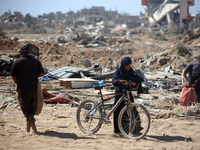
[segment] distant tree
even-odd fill
[[[23,19],[24,22],[27,23],[31,22],[32,21],[32,17],[28,12],[28,15],[27,13]]]
[[[43,16],[41,15],[36,16],[39,18],[43,18]]]
[[[3,28],[0,27],[0,37],[6,36],[5,35],[5,31],[4,33]]]
[[[108,17],[109,16],[109,12],[107,11],[105,11],[104,14],[105,17]]]

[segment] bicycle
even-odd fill
[[[124,80],[122,80],[119,82],[124,83],[124,87],[122,92],[111,96],[105,99],[103,97],[101,89],[106,85],[100,85],[94,86],[94,90],[99,90],[99,93],[101,97],[101,101],[97,102],[96,100],[91,99],[87,99],[81,102],[77,110],[76,117],[78,125],[80,129],[83,133],[92,134],[96,133],[101,127],[103,123],[107,124],[112,122],[109,119],[109,118],[120,104],[123,101],[125,101],[125,105],[120,112],[118,119],[118,124],[120,131],[124,137],[137,140],[143,138],[147,133],[149,129],[150,125],[150,117],[148,112],[145,107],[140,104],[135,103],[131,102],[129,94],[130,91],[131,93],[131,84],[134,83],[130,81],[128,82]],[[119,100],[118,101],[112,108],[109,112],[110,113],[106,114],[104,102],[116,97],[116,96],[120,96]]]

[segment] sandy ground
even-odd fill
[[[138,141],[124,138],[113,137],[113,124],[107,125],[103,125],[101,129],[97,133],[93,135],[87,135],[81,132],[78,127],[76,121],[76,107],[62,106],[51,106],[45,105],[41,114],[36,117],[36,123],[39,135],[36,135],[31,133],[27,133],[24,131],[25,125],[25,120],[19,107],[17,108],[9,107],[3,110],[3,113],[0,114],[1,121],[0,126],[0,149],[21,149],[19,150],[28,149],[34,150],[43,149],[49,150],[60,149],[81,149],[85,150],[90,149],[116,149],[153,150],[191,150],[200,150],[200,122],[192,122],[189,120],[179,120],[174,118],[166,119],[151,119],[151,124],[150,129],[146,136],[142,139]]]
[[[76,113],[77,107],[73,107],[68,104],[44,104],[42,112],[40,115],[35,116],[37,129],[39,134],[27,133],[25,131],[25,119],[16,101],[15,103],[0,110],[0,149],[15,149],[26,150],[24,149],[37,150],[42,149],[49,150],[59,149],[80,150],[97,149],[101,150],[108,149],[116,149],[125,150],[125,149],[142,150],[200,150],[200,123],[199,119],[170,117],[166,119],[163,118],[155,119],[150,111],[151,117],[151,122],[149,131],[143,139],[137,140],[115,137],[113,131],[113,119],[111,116],[111,124],[103,124],[100,130],[95,135],[89,135],[82,133],[77,124],[76,119]],[[77,96],[79,95],[74,95],[72,91],[78,91],[78,93],[86,93],[91,96],[96,95],[97,91],[90,89],[67,89],[63,88],[59,90],[61,91],[69,92],[73,96]],[[160,94],[150,90],[150,94],[145,94],[141,95],[141,98],[148,98]],[[10,94],[3,94],[6,99],[15,97],[11,92]],[[105,90],[104,93],[115,92],[112,90]],[[185,110],[186,107],[182,106],[178,106]],[[80,96],[81,100],[85,98],[84,96]],[[12,84],[11,79],[7,79]],[[42,84],[43,88],[45,85],[43,82]],[[7,88],[5,86],[0,88]]]

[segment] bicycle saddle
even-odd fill
[[[105,84],[101,84],[103,85],[93,85],[93,88],[96,90],[103,89],[101,88],[105,87]]]

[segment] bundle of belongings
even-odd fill
[[[20,49],[18,49],[18,52],[23,53],[24,52],[28,52],[29,54],[30,55],[36,58],[37,59],[39,59],[39,47],[35,45],[30,43],[28,43],[24,44],[21,48],[20,46]]]
[[[179,96],[180,100],[179,98],[179,101],[182,106],[189,106],[192,102],[196,102],[196,97],[195,88],[192,86],[191,85],[189,86],[185,84],[182,85],[182,90],[180,95]]]

